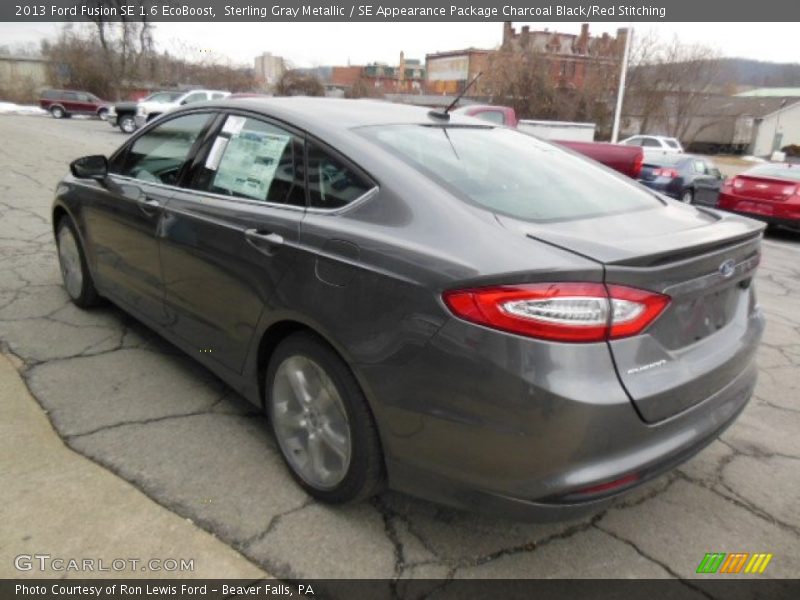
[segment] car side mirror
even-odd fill
[[[188,101],[186,100],[184,100],[180,102],[179,105],[184,105],[188,104]]]
[[[92,179],[102,182],[108,177],[108,161],[106,157],[102,155],[89,155],[77,159],[70,163],[70,171],[74,177],[82,179]]]

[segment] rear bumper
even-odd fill
[[[800,204],[792,201],[775,202],[764,200],[745,198],[722,192],[719,196],[719,200],[717,208],[759,220],[768,224],[788,227],[796,229],[800,228]]]
[[[668,179],[661,180],[660,178],[652,181],[638,180],[638,182],[647,187],[675,199],[680,199],[681,193],[680,185],[675,185],[674,180]]]
[[[463,509],[502,514],[520,519],[543,521],[570,519],[601,510],[615,497],[671,469],[696,454],[733,422],[751,397],[758,373],[753,359],[724,388],[691,407],[654,425],[643,422],[619,383],[606,344],[571,345],[550,343],[552,352],[542,355],[539,343],[453,321],[444,326],[414,366],[404,370],[403,384],[384,367],[358,367],[369,383],[370,396],[383,398],[376,412],[384,444],[391,488]],[[594,493],[580,493],[583,489],[625,478],[622,486]]]

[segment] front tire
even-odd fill
[[[108,114],[108,109],[102,108],[97,111],[97,116],[100,120],[105,121],[107,120]]]
[[[692,190],[690,189],[686,189],[688,190],[684,190],[681,196],[681,201],[687,204],[692,204],[694,199],[694,194]]]
[[[136,129],[136,125],[134,117],[130,115],[126,115],[119,117],[118,125],[121,131],[127,134],[132,134]]]
[[[281,454],[293,477],[308,494],[321,501],[336,504],[362,500],[379,492],[383,482],[383,457],[374,419],[359,385],[346,363],[322,340],[309,332],[298,332],[284,339],[273,352],[266,374],[265,399],[268,416]]]
[[[90,272],[87,266],[86,258],[74,225],[70,218],[64,217],[58,222],[56,237],[60,270],[64,287],[72,302],[80,308],[87,308],[97,305],[100,301],[100,297],[96,289]]]

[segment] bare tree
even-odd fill
[[[484,75],[483,88],[489,95],[493,103],[513,107],[520,118],[555,118],[558,112],[554,85],[549,82],[548,64],[545,58],[534,52],[526,52],[501,50],[490,55],[488,72]]]
[[[102,16],[90,17],[96,28],[96,32],[105,65],[108,70],[114,96],[118,97],[121,89],[130,82],[133,77],[140,75],[142,67],[154,51],[154,45],[152,31],[152,23],[147,20],[147,9],[153,3],[148,0],[86,0],[85,4],[96,9],[96,14],[103,15],[103,9],[114,8],[119,20],[111,21]],[[135,16],[128,16],[121,11],[122,6],[136,6]]]
[[[722,64],[715,49],[707,45],[683,42],[676,36],[664,42],[651,32],[635,38],[631,55],[626,101],[629,108],[624,112],[640,117],[639,133],[665,133],[689,143],[697,132],[694,124],[708,95],[721,89]]]
[[[369,79],[362,76],[359,76],[351,87],[347,91],[345,95],[348,98],[383,98],[384,94],[382,90],[376,87]]]
[[[276,95],[283,96],[323,96],[325,92],[324,86],[320,80],[312,74],[296,69],[285,71],[280,79],[276,87]]]

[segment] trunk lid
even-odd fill
[[[652,164],[644,163],[641,168],[640,173],[638,179],[645,181],[654,181],[657,177],[654,172],[657,169],[663,168],[657,165]]]
[[[654,323],[640,335],[608,342],[619,379],[643,420],[652,423],[672,416],[712,396],[736,378],[752,358],[763,327],[756,310],[752,280],[760,255],[761,223],[733,215],[675,203],[660,208],[590,219],[558,223],[533,223],[498,217],[507,227],[515,228],[530,237],[600,262],[604,265],[606,283],[625,285],[667,294],[671,299],[670,304]]]
[[[767,177],[759,177],[743,175],[739,175],[735,179],[741,186],[734,188],[737,195],[759,200],[774,201],[785,201],[794,193],[799,184],[796,184]]]

